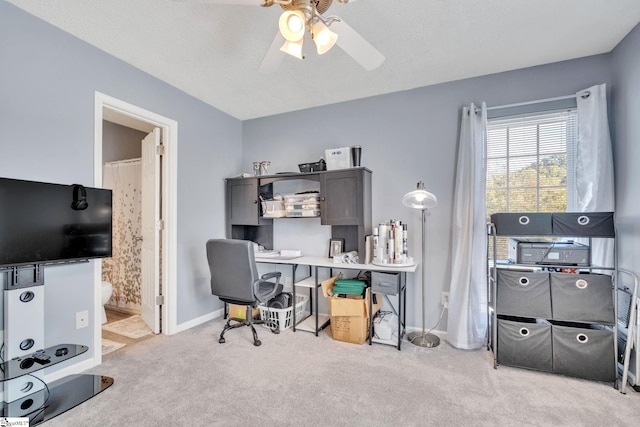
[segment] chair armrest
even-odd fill
[[[274,291],[283,287],[279,283],[281,275],[281,272],[270,272],[265,274],[255,281],[253,285],[253,289],[254,295],[258,296],[258,291],[260,284],[265,283],[273,284]],[[275,284],[267,279],[273,279],[271,278],[276,278]],[[274,294],[272,297],[276,295]]]
[[[277,284],[278,284],[282,273],[280,272],[270,272],[261,276],[260,281],[266,281],[269,279],[273,278],[277,278],[276,283]]]

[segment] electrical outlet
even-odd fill
[[[88,312],[89,311],[86,310],[79,312],[76,313],[76,329],[80,329],[83,328],[88,327]]]
[[[449,292],[445,292],[443,291],[441,295],[441,304],[444,308],[448,308],[449,296]]]

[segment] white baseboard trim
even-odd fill
[[[50,374],[46,374],[44,380],[48,383],[52,382],[67,376],[81,373],[96,366],[94,357],[90,359],[86,360],[67,367],[56,371]]]
[[[179,333],[209,321],[215,319],[224,315],[224,309],[222,308],[205,315],[180,324],[176,326],[174,333]]]
[[[100,365],[96,360],[97,358],[94,357],[66,367],[66,368],[58,370],[52,373],[45,375],[45,381],[49,383],[65,377],[69,375],[75,375]],[[224,309],[222,308],[200,317],[184,323],[177,325],[175,333],[182,332],[211,320],[224,316]]]

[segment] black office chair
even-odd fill
[[[211,274],[211,286],[212,294],[218,296],[222,302],[246,306],[246,314],[245,319],[229,317],[219,339],[220,344],[225,342],[224,335],[227,330],[248,325],[252,330],[255,347],[262,344],[253,325],[265,322],[252,319],[252,308],[262,303],[266,303],[272,298],[280,294],[283,287],[280,283],[281,272],[271,272],[259,277],[255,261],[253,242],[243,240],[227,239],[211,239],[206,242],[207,257]],[[269,327],[273,333],[279,333],[279,329],[277,325]],[[275,283],[268,280],[276,278]],[[231,321],[236,322],[232,326]]]

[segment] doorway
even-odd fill
[[[146,217],[146,228],[140,230],[140,234],[132,237],[141,241],[141,270],[146,272],[140,283],[140,311],[146,322],[154,333],[173,334],[176,328],[175,302],[176,280],[175,274],[176,256],[175,250],[176,230],[176,163],[177,122],[100,93],[96,92],[95,104],[94,165],[94,179],[96,187],[103,187],[103,152],[105,141],[103,141],[103,126],[113,124],[143,132],[147,136],[140,144],[141,149],[140,162],[143,168],[140,191],[147,195],[145,205],[141,210]],[[102,265],[97,261],[94,265],[95,312],[94,321],[94,349],[100,349],[102,338]],[[94,355],[94,364],[101,364],[102,352],[95,350]]]

